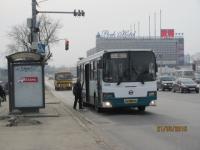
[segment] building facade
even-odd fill
[[[113,49],[152,49],[154,52],[156,56],[157,60],[157,64],[162,65],[173,65],[171,66],[178,65],[183,65],[184,63],[184,38],[182,37],[167,38],[157,37],[124,37],[126,36],[120,37],[103,37],[99,34],[97,34],[96,39],[96,47],[87,51],[87,56],[93,54],[102,50]]]

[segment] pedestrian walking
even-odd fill
[[[76,109],[77,103],[78,101],[79,103],[79,109],[83,109],[82,102],[82,87],[80,81],[80,79],[78,78],[76,83],[74,85],[73,89],[73,93],[75,97],[75,99],[74,103],[73,108]]]

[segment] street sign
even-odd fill
[[[37,52],[41,54],[45,54],[45,49],[46,45],[42,43],[38,43],[37,48]]]

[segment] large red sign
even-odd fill
[[[161,29],[161,37],[164,38],[174,38],[174,29]]]
[[[34,83],[38,82],[38,77],[25,77],[21,78],[18,82],[19,83],[26,83],[26,82],[30,83]]]

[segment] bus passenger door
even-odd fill
[[[98,62],[97,77],[97,97],[98,103],[97,101],[98,105],[101,103],[101,99],[102,87],[102,61],[100,61]]]
[[[89,89],[89,64],[86,64],[85,67],[85,78],[86,92],[86,103],[89,103],[90,102]]]

